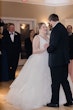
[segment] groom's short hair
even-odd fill
[[[59,18],[57,14],[51,14],[48,19],[49,21],[53,20],[51,21],[59,21]]]

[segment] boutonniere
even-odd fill
[[[17,35],[17,33],[14,34]]]

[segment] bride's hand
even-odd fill
[[[46,43],[44,46],[45,49],[47,49],[49,45],[49,44]]]

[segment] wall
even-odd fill
[[[37,5],[29,4],[22,3],[8,2],[1,2],[0,0],[0,16],[5,17],[9,17],[24,18],[30,18],[35,19],[38,21],[36,22],[44,21],[48,22],[48,18],[49,14],[54,13],[58,14],[62,23],[65,24],[65,19],[73,19],[73,10],[72,12],[73,8],[73,5],[67,6],[52,7],[50,6]]]
[[[13,2],[15,3],[11,2],[13,3],[9,2],[0,2],[1,6],[1,11],[0,16],[7,17],[11,17],[26,18],[30,18],[37,19],[37,22],[44,21],[44,19],[47,23],[48,19],[47,21],[49,14],[50,14],[54,12],[54,7],[43,6],[41,5],[25,4],[23,3],[24,4],[20,3],[17,3]]]
[[[73,8],[73,5],[69,5],[71,6],[64,6],[56,7],[55,9],[55,13],[57,13],[60,17],[61,22],[65,23],[65,20],[68,19],[73,19],[73,10],[72,12]]]

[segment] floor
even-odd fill
[[[0,82],[0,110],[21,110],[19,109],[18,109],[8,103],[4,100],[4,97],[7,93],[9,89],[9,87],[12,82],[13,81],[10,81],[6,82]],[[57,108],[43,107],[35,110],[73,110],[73,107],[66,107],[62,106],[58,108]],[[20,66],[17,70],[16,75],[17,76],[21,68]]]

